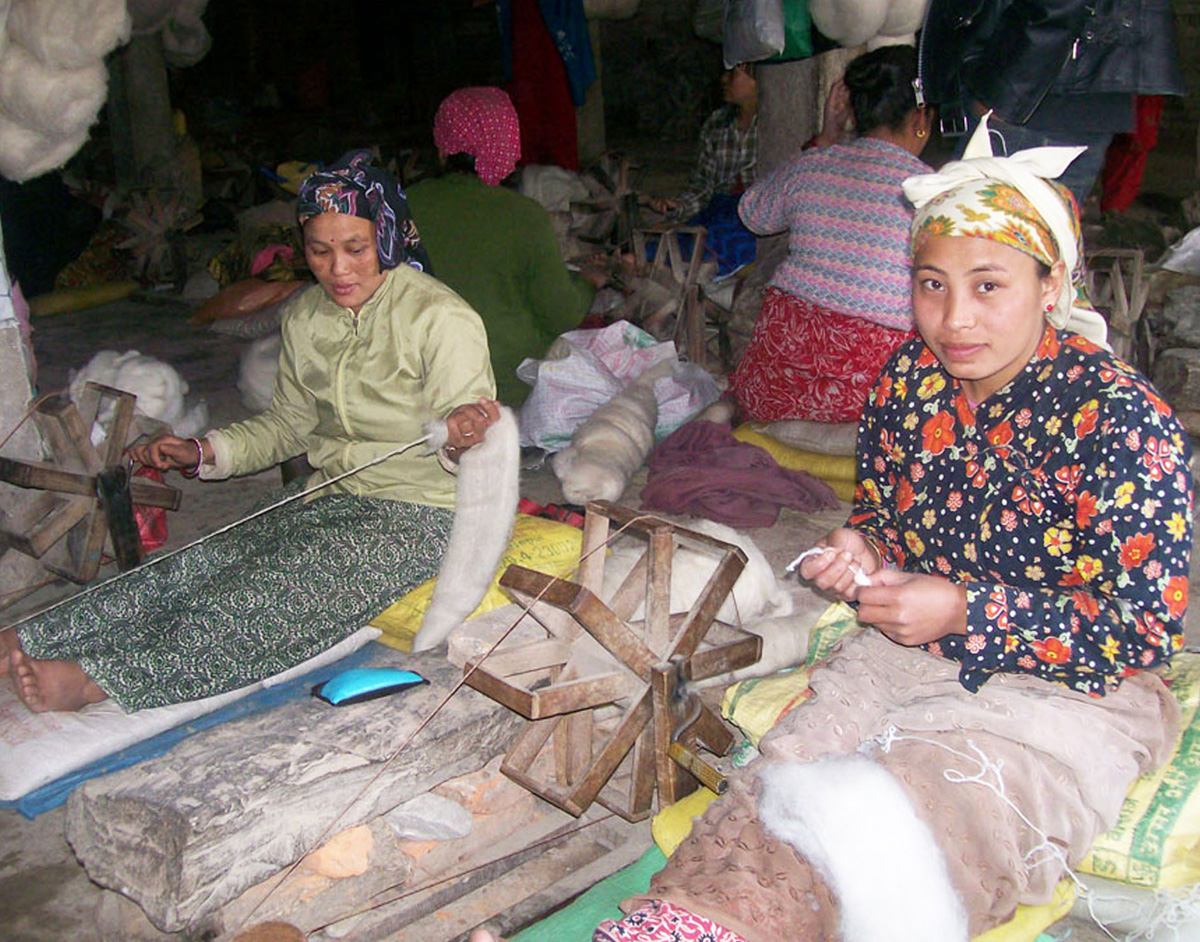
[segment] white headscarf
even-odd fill
[[[939,221],[953,225],[955,212],[951,198],[979,188],[980,183],[993,182],[1005,184],[1018,192],[1056,243],[1057,253],[1068,271],[1060,295],[1047,319],[1052,325],[1078,334],[1107,349],[1107,322],[1089,305],[1084,288],[1084,269],[1077,211],[1073,199],[1065,188],[1051,183],[1087,148],[1050,146],[1027,149],[1002,158],[993,155],[988,125],[989,111],[982,119],[964,151],[963,158],[946,164],[938,172],[911,177],[902,182],[903,192],[917,210],[912,226],[914,236],[927,226],[935,211]],[[1046,261],[1043,252],[1023,248],[1027,253]]]

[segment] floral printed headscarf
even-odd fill
[[[457,90],[445,98],[439,106],[434,118],[433,135],[435,145],[445,154],[465,153],[475,158],[476,173],[485,184],[496,186],[513,171],[521,154],[520,131],[517,113],[507,93],[496,86],[475,86]]]
[[[929,238],[940,235],[986,238],[1018,249],[1050,267],[1061,258],[1070,274],[1047,320],[1053,325],[1077,333],[1107,348],[1107,326],[1103,316],[1096,312],[1086,294],[1084,258],[1077,207],[1071,192],[1054,180],[1083,151],[1083,147],[1043,147],[1020,151],[1008,157],[992,157],[986,115],[964,152],[963,159],[945,164],[939,172],[907,178],[902,185],[905,195],[916,209],[910,233],[910,248],[914,255]]]
[[[406,198],[398,183],[387,171],[371,165],[371,151],[363,149],[348,152],[332,164],[306,177],[298,189],[297,218],[301,227],[311,217],[324,213],[339,213],[367,219],[373,222],[380,268],[384,271],[405,263],[425,273],[433,270],[421,242],[416,225],[408,210]]]

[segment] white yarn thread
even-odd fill
[[[901,741],[916,741],[935,746],[960,758],[978,764],[979,772],[971,774],[955,769],[945,769],[942,777],[954,784],[977,784],[995,793],[1041,841],[1025,852],[1023,859],[1030,868],[1057,861],[1065,874],[1074,883],[1078,897],[1086,902],[1089,916],[1095,925],[1115,942],[1121,942],[1096,911],[1096,904],[1103,902],[1124,902],[1132,904],[1139,915],[1145,913],[1143,926],[1125,937],[1125,942],[1153,941],[1162,928],[1174,928],[1182,922],[1200,917],[1200,885],[1192,886],[1182,897],[1164,889],[1153,892],[1157,905],[1147,913],[1146,907],[1120,897],[1109,897],[1098,894],[1081,879],[1068,864],[1065,850],[1034,824],[1006,794],[1002,773],[1003,761],[994,762],[971,740],[966,741],[975,755],[969,755],[940,742],[915,735],[903,735],[894,727],[889,727],[864,745],[876,743],[882,752],[888,752],[893,743]],[[990,772],[995,776],[994,782],[985,778]]]
[[[831,551],[836,552],[835,547],[813,547],[797,556],[785,569],[785,574],[793,572],[805,558]],[[859,586],[868,586],[872,584],[869,576],[856,564],[850,561],[849,565],[855,584]]]

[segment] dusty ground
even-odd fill
[[[39,365],[39,390],[44,392],[65,387],[70,369],[80,367],[97,349],[136,349],[172,362],[191,384],[191,394],[206,398],[214,426],[246,415],[235,388],[238,357],[245,343],[187,323],[190,310],[177,301],[164,297],[123,302],[72,314],[59,315],[36,322],[34,339]],[[0,812],[0,937],[10,942],[50,942],[70,937],[81,942],[98,942],[94,914],[100,892],[77,863],[63,837],[61,808],[29,822],[13,812]],[[183,490],[183,508],[169,517],[171,549],[237,518],[281,480],[274,469],[234,483],[206,484],[173,476],[171,483]],[[785,511],[784,526],[757,533],[770,560],[787,559],[789,553],[836,520],[836,516],[806,522]],[[661,192],[677,179],[682,165],[677,156],[651,169],[644,180],[646,191]],[[542,502],[562,500],[553,477],[544,472],[526,478],[524,492]],[[1069,930],[1075,942],[1090,942],[1104,938],[1093,926],[1072,920],[1055,927],[1055,935],[1062,938]],[[1177,185],[1192,174],[1191,155],[1164,157],[1165,177]],[[55,598],[55,591],[44,592],[4,614],[6,622]],[[1200,612],[1194,612],[1189,624],[1189,643],[1200,645]]]

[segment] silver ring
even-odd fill
[[[474,437],[474,431],[466,431],[462,433],[462,437],[467,438]]]

